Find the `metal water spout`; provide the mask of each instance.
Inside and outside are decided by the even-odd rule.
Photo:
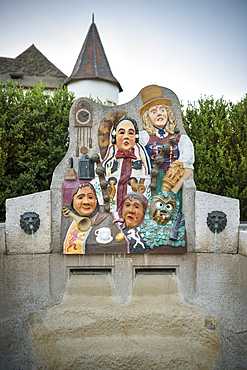
[[[227,217],[225,213],[221,211],[213,211],[210,213],[208,213],[207,220],[207,225],[209,228],[213,233],[217,232],[217,234],[218,234],[225,229],[227,222]]]
[[[213,211],[210,213],[208,213],[207,220],[207,225],[212,232],[213,232],[215,236],[214,241],[214,252],[218,252],[219,248],[219,236],[218,234],[225,229],[227,222],[227,217],[225,213],[221,211]]]

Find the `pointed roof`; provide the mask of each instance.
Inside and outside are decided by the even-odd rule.
[[[93,18],[92,22],[74,68],[71,75],[64,83],[66,85],[70,82],[75,80],[92,79],[98,79],[114,83],[118,86],[119,92],[123,91],[121,86],[117,80],[113,75],[109,64],[102,44],[100,38],[98,31]]]
[[[47,88],[55,88],[62,85],[67,76],[62,72],[53,64],[32,44],[28,49],[15,58],[10,58],[0,57],[0,78],[4,84],[10,75],[12,79],[18,79],[18,85],[21,86],[28,87],[40,82],[41,78],[43,83],[48,83]]]

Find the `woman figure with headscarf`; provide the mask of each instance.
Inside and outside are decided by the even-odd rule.
[[[70,208],[66,207],[65,216],[70,216],[73,220],[66,235],[63,245],[63,254],[86,254],[113,253],[127,253],[127,244],[125,240],[118,242],[115,240],[115,236],[120,232],[120,226],[112,224],[114,220],[111,213],[103,212],[100,208],[94,187],[90,182],[83,182],[77,185],[73,193],[72,201]],[[108,239],[101,242],[98,241],[96,230],[105,229],[108,228],[109,235]],[[86,226],[84,229],[84,220]],[[83,227],[79,227],[83,224]]]

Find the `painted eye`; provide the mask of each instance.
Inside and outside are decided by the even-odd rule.
[[[163,112],[165,112],[165,109],[160,110]]]
[[[158,209],[162,209],[163,207],[163,203],[159,201],[155,202],[154,206]]]
[[[167,204],[166,207],[167,210],[169,211],[173,210],[173,205],[171,204]]]

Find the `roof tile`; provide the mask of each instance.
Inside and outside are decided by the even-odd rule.
[[[10,58],[0,57],[0,76],[1,80],[5,83],[9,75],[19,73],[17,74],[23,73],[23,78],[17,80],[19,86],[26,86],[24,87],[32,86],[32,81],[41,81],[48,84],[47,88],[53,88],[62,85],[67,76],[62,72],[43,55],[35,46],[36,45],[31,45],[28,49],[15,58]]]
[[[121,86],[117,80],[113,75],[109,64],[102,44],[100,38],[96,25],[93,21],[90,27],[87,35],[73,70],[71,76],[65,80],[64,84],[68,84],[70,82],[74,80],[91,79],[99,79],[114,83],[118,86],[120,92],[123,91]]]

